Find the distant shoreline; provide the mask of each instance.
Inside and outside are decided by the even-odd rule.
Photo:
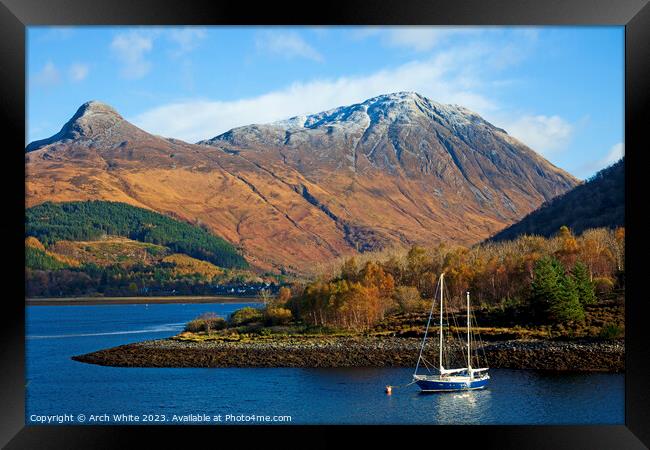
[[[74,297],[52,298],[26,298],[26,306],[49,306],[58,305],[62,306],[79,305],[102,305],[125,304],[153,304],[208,303],[255,303],[260,301],[255,297],[217,296],[154,296],[150,297]]]

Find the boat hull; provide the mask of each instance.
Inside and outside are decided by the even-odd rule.
[[[423,392],[443,392],[460,391],[484,389],[488,385],[489,378],[482,378],[484,379],[479,379],[463,381],[428,380],[424,379],[416,380],[416,383]]]

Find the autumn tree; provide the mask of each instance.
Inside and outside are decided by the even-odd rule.
[[[384,297],[389,297],[393,292],[395,284],[392,275],[385,272],[382,266],[374,262],[368,262],[359,273],[359,280],[365,287],[377,287],[380,295]]]
[[[572,267],[576,259],[578,251],[578,244],[576,238],[567,226],[561,226],[558,234],[559,248],[555,253],[556,257],[567,267]]]
[[[422,273],[426,271],[428,263],[429,262],[427,256],[426,251],[424,248],[417,246],[413,246],[408,252],[406,258],[406,263],[405,284],[408,285],[418,287],[420,282]]]
[[[284,287],[280,287],[277,297],[277,302],[281,305],[286,305],[292,297],[292,293],[290,288],[283,286]]]
[[[400,286],[395,290],[394,297],[401,311],[406,313],[420,311],[425,308],[422,308],[423,304],[419,291],[415,287],[409,286]]]
[[[349,281],[356,281],[358,274],[359,269],[358,268],[356,260],[353,256],[345,261],[341,269],[341,273],[340,278]]]
[[[267,289],[264,289],[260,290],[257,296],[259,301],[263,303],[266,306],[272,303],[273,299],[269,290]]]

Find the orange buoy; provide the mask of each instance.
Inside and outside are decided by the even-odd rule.
[[[392,391],[392,386],[388,385],[389,386],[386,386],[385,390],[386,394],[391,395]]]

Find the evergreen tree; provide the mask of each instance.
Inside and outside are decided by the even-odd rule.
[[[555,258],[546,257],[539,260],[536,264],[534,270],[534,277],[531,287],[531,300],[534,316],[539,320],[557,322],[579,321],[584,320],[584,310],[580,302],[577,288],[573,277],[566,274],[565,269],[561,262]]]
[[[584,310],[580,302],[577,288],[573,276],[565,273],[563,268],[560,263],[556,269],[562,271],[558,273],[558,296],[554,298],[550,306],[549,313],[549,317],[552,321],[557,322],[584,321]]]
[[[541,320],[546,319],[551,305],[559,295],[558,290],[558,271],[555,265],[556,261],[548,257],[537,260],[534,269],[534,277],[531,286],[531,303],[533,315],[536,319]]]
[[[594,285],[590,278],[588,269],[586,265],[579,260],[574,266],[572,273],[579,300],[582,306],[596,303],[595,289]]]
[[[45,251],[38,248],[25,246],[25,266],[26,268],[42,270],[55,270],[68,268],[68,265],[56,259]]]

